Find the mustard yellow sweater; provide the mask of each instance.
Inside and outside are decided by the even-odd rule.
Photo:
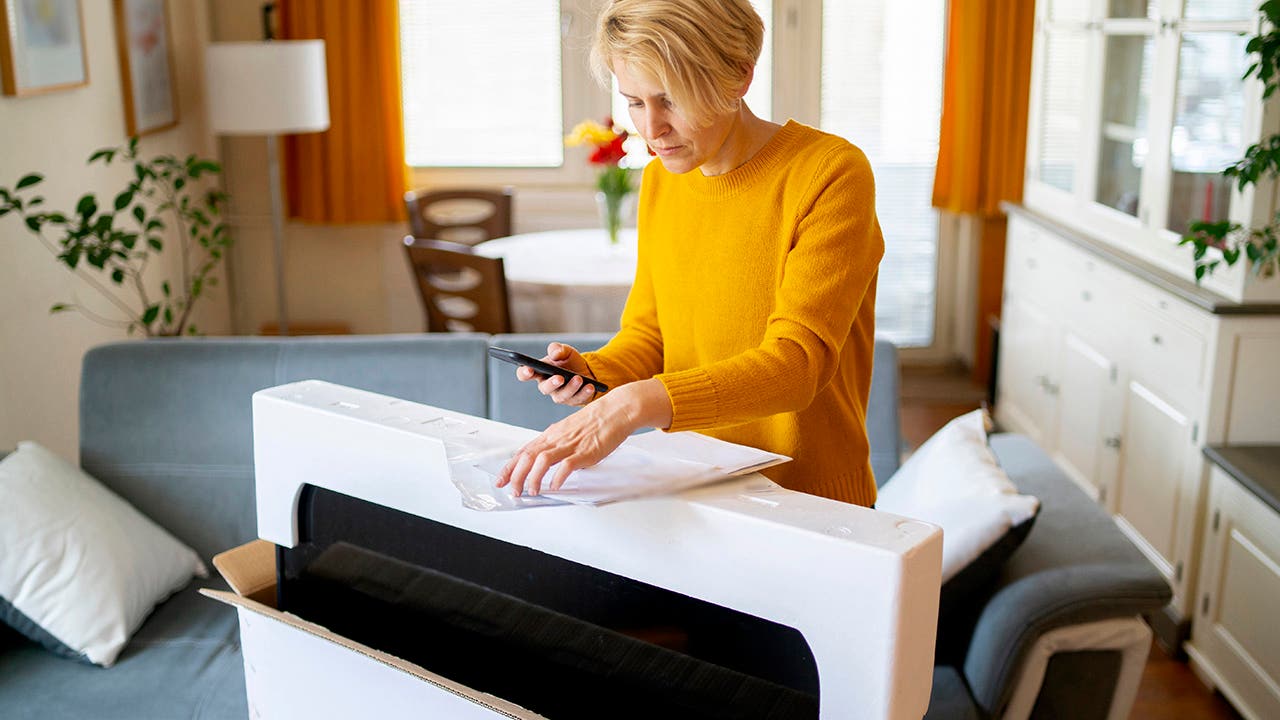
[[[623,312],[620,331],[606,347],[584,355],[595,377],[612,387],[656,376],[665,386],[674,409],[670,431],[696,430],[711,436],[791,456],[794,460],[763,473],[787,488],[868,506],[876,497],[865,424],[873,355],[874,305],[878,264],[883,254],[883,239],[875,214],[873,173],[863,153],[846,140],[791,121],[748,163],[722,176],[704,177],[698,169],[678,176],[651,161],[644,174],[639,202],[639,260],[635,282]]]

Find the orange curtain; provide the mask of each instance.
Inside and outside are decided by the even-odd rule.
[[[987,217],[1001,215],[1000,201],[1020,202],[1023,182],[1035,4],[1024,0],[950,0],[939,153],[933,193],[933,206],[950,212],[977,214]]]
[[[405,190],[404,135],[401,94],[398,7],[395,0],[284,0],[279,3],[281,35],[286,39],[321,39],[325,40],[331,126],[327,132],[284,137],[284,159],[288,216],[318,223],[345,223],[399,221],[404,220],[403,195]]]
[[[939,152],[933,192],[933,206],[950,213],[975,215],[981,218],[981,237],[979,246],[974,348],[973,381],[986,385],[992,361],[992,319],[1001,313],[1006,220],[999,206],[1002,201],[1022,201],[1035,4],[1024,0],[950,0]]]

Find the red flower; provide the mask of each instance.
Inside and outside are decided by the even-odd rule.
[[[615,165],[627,154],[623,148],[623,144],[627,137],[627,133],[623,131],[607,144],[597,145],[589,157],[589,162],[593,164],[608,165]]]

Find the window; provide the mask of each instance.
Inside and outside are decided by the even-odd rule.
[[[563,161],[561,93],[560,3],[553,0],[487,0],[482,3],[459,3],[453,0],[400,0],[402,76],[407,162],[410,166],[501,167],[559,167]]]
[[[901,346],[929,346],[933,343],[937,274],[938,220],[930,201],[936,165],[941,107],[945,8],[943,0],[919,0],[907,3],[884,0],[824,0],[822,24],[821,127],[858,145],[867,155],[876,176],[877,213],[887,246],[880,268],[877,298],[877,332]]]
[[[401,0],[407,154],[419,184],[511,184],[538,202],[520,203],[516,222],[521,231],[593,225],[596,208],[584,198],[595,177],[585,162],[564,158],[562,138],[579,120],[612,114],[617,124],[633,131],[623,98],[598,88],[587,64],[598,3],[594,0],[488,0],[483,3],[460,3],[447,0]],[[747,102],[757,116],[781,122],[791,117],[847,138],[866,151],[877,177],[877,210],[886,241],[877,299],[877,331],[905,347],[928,347],[934,344],[939,254],[937,214],[930,205],[938,144],[946,10],[944,0],[905,3],[888,0],[750,0],[766,21],[766,40]],[[650,161],[641,141],[629,146],[634,167]]]

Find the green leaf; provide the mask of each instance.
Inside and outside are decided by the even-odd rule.
[[[44,178],[41,174],[32,173],[25,176],[20,179],[15,186],[15,190],[22,190],[40,183]]]
[[[40,233],[43,217],[38,215],[25,217],[25,225],[33,232]]]
[[[96,200],[93,194],[87,194],[82,196],[77,204],[77,211],[82,217],[86,218],[94,214],[98,208]]]
[[[164,223],[158,218],[153,218],[147,222],[146,231],[163,230],[165,227]]]
[[[142,325],[150,325],[158,317],[160,310],[160,306],[156,304],[148,307],[144,312],[141,319]]]
[[[147,240],[148,245],[153,249],[157,251],[162,251],[162,243],[160,239],[155,237],[148,237]]]
[[[120,211],[127,207],[133,201],[134,192],[132,188],[123,191],[116,196],[114,202],[114,207],[115,211]]]
[[[70,249],[60,257],[67,266],[72,269],[76,268],[82,254],[82,251],[80,247],[74,247]]]
[[[173,323],[174,318],[172,310],[169,306],[164,307],[163,315],[164,323],[168,325]]]
[[[162,289],[162,293],[165,297],[169,297],[171,294],[171,287],[168,281],[163,281],[161,289]]]
[[[134,217],[139,224],[143,224],[145,221],[145,212],[141,205],[139,205],[134,207],[132,213]]]
[[[123,270],[117,268],[112,271],[111,276],[112,280],[117,284],[122,284],[125,278]]]
[[[1207,265],[1195,265],[1195,278],[1198,285],[1202,279],[1207,271]]]
[[[0,217],[2,217],[10,212],[15,208],[11,207],[0,207]]]
[[[58,303],[51,306],[49,313],[52,314],[67,311],[73,308],[69,305],[61,303]]]
[[[184,186],[185,188],[186,180],[180,177],[174,181],[174,187],[175,191],[181,190]]]
[[[104,148],[93,153],[88,160],[86,164],[91,164],[100,159],[104,161],[104,164],[109,164],[113,158],[117,151],[117,148]]]
[[[30,199],[27,204],[27,207],[35,207],[44,204],[44,197],[37,196]]]

